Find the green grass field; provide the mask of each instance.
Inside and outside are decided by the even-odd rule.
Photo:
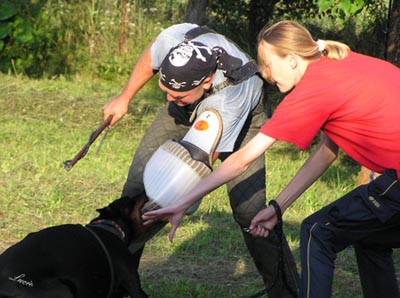
[[[90,134],[102,121],[102,106],[121,91],[123,84],[113,84],[77,77],[71,81],[64,79],[35,81],[20,77],[0,75],[0,157],[0,252],[21,239],[28,233],[49,226],[67,223],[86,223],[97,214],[95,209],[106,205],[119,197],[136,146],[162,102],[162,96],[153,83],[143,90],[131,105],[129,114],[109,133],[97,154],[98,140],[94,143],[87,155],[69,172],[63,168],[63,161],[72,158],[88,140]],[[172,244],[167,240],[168,226],[147,243],[140,269],[144,288],[151,297],[246,297],[262,289],[262,281],[258,275],[241,238],[239,227],[234,224],[224,186],[205,197],[196,214],[184,220]],[[355,186],[359,167],[342,154],[325,175],[306,192],[285,214],[285,232],[296,259],[299,264],[299,227],[302,219],[348,191]],[[291,145],[280,143],[267,153],[267,198],[275,197],[306,159],[309,152],[302,152]],[[353,298],[362,297],[353,249],[348,248],[338,256],[333,297],[342,298]],[[400,268],[400,254],[396,251],[396,267]]]

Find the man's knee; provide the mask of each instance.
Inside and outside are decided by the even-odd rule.
[[[252,219],[257,215],[259,211],[265,208],[265,199],[261,200],[250,200],[246,202],[242,202],[241,204],[235,205],[231,204],[234,219],[240,226],[245,227],[249,226],[251,222]]]
[[[144,187],[143,182],[139,181],[133,181],[129,179],[125,182],[121,196],[122,197],[128,197],[133,198],[137,196],[145,191]]]

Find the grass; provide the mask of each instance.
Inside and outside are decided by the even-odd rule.
[[[62,166],[63,161],[72,158],[86,142],[90,134],[101,122],[103,105],[122,90],[123,83],[113,84],[76,77],[72,80],[29,80],[23,77],[0,75],[0,129],[0,252],[20,240],[28,233],[50,226],[67,223],[86,223],[96,215],[96,209],[105,205],[118,198],[125,180],[134,151],[140,139],[162,102],[162,96],[153,83],[139,94],[129,113],[108,135],[102,146],[101,151],[96,154],[99,139],[94,143],[86,157],[67,173]],[[222,187],[204,198],[202,205],[195,215],[185,218],[172,244],[167,241],[168,226],[147,243],[140,268],[144,288],[151,297],[239,297],[248,296],[262,288],[262,283],[249,256],[241,237],[238,226],[233,221],[225,189]],[[303,218],[347,192],[355,185],[359,168],[342,154],[328,172],[303,195],[285,214],[285,231],[297,262],[299,263],[299,226]],[[279,142],[267,155],[267,193],[269,198],[275,197],[306,159],[309,152],[302,152],[290,145]],[[349,248],[338,256],[333,297],[362,297],[353,250]],[[400,254],[396,251],[396,267],[399,267]]]

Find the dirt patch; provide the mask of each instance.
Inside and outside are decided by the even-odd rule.
[[[256,269],[250,257],[234,257],[229,259],[220,257],[188,256],[189,255],[156,256],[156,257],[144,254],[142,257],[139,270],[142,276],[153,280],[162,279],[167,279],[172,282],[184,279],[191,281],[201,281],[205,283],[233,287],[238,284],[242,287],[248,285],[252,285],[262,287],[263,283],[261,278]]]

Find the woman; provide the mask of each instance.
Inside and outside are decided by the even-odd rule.
[[[301,231],[301,256],[302,268],[301,297],[331,297],[334,262],[336,254],[351,244],[355,247],[364,297],[400,297],[392,257],[392,247],[400,247],[400,181],[400,69],[389,63],[353,52],[344,44],[332,41],[313,40],[306,28],[292,21],[283,21],[261,30],[258,41],[258,54],[260,70],[263,77],[278,87],[281,92],[290,92],[279,105],[271,119],[261,128],[259,133],[242,149],[232,155],[190,193],[179,200],[179,204],[145,214],[144,219],[150,222],[156,220],[169,220],[172,225],[170,236],[171,241],[186,208],[199,198],[242,173],[257,157],[261,155],[277,140],[290,142],[302,149],[308,148],[315,136],[322,130],[321,142],[298,172],[276,199],[283,212],[311,185],[323,174],[336,158],[340,148],[361,165],[383,174],[368,185],[358,187],[345,196],[320,210],[303,221]],[[255,215],[249,228],[253,236],[267,237],[278,220],[272,205]]]

